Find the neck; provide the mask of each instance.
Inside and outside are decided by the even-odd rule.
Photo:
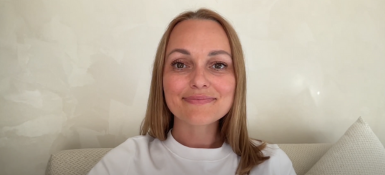
[[[172,130],[172,135],[176,141],[185,146],[193,148],[218,148],[222,146],[223,142],[221,138],[220,133],[218,129],[219,122],[216,122],[209,125],[195,126],[190,125],[185,123],[184,122],[179,120],[175,117],[174,122],[174,126]]]

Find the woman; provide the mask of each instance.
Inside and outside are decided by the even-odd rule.
[[[154,64],[151,86],[146,115],[141,128],[141,136],[131,138],[112,150],[91,170],[89,174],[221,174],[295,174],[290,160],[285,153],[275,145],[269,145],[249,138],[246,125],[246,78],[243,54],[240,42],[235,31],[230,24],[215,12],[205,9],[201,9],[195,12],[186,12],[178,16],[170,23],[159,44]]]

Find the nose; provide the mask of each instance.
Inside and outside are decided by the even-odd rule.
[[[208,78],[207,77],[207,73],[206,73],[204,68],[197,68],[199,67],[195,68],[193,72],[192,71],[190,78],[191,76],[190,86],[191,88],[196,89],[208,88],[210,86],[210,82]]]

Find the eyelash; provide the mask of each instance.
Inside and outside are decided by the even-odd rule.
[[[215,70],[222,70],[227,68],[229,66],[227,64],[223,62],[218,61],[216,62],[215,62],[209,67],[213,68],[213,66],[217,65],[218,64],[224,65],[223,66],[223,68],[222,69],[218,69],[214,68]]]
[[[219,71],[227,68],[229,66],[226,63],[218,61],[215,62],[210,65],[210,68],[212,68],[217,71]],[[179,70],[189,67],[186,64],[181,61],[177,59],[178,60],[175,60],[171,63],[172,67],[178,70]],[[218,69],[213,67],[218,64],[219,64],[223,65],[223,68]],[[184,67],[182,68],[175,67],[179,64],[183,64]]]
[[[175,66],[178,64],[182,64],[187,67],[188,66],[179,60],[176,60],[174,61],[170,64],[174,67],[173,68],[181,70],[179,69],[183,69],[184,68],[179,68]]]

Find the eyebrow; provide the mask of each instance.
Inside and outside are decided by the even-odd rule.
[[[212,56],[213,56],[221,54],[225,54],[231,57],[232,59],[232,55],[227,52],[223,50],[214,50],[216,51],[212,51],[207,55]]]
[[[184,49],[175,49],[171,51],[167,56],[168,58],[172,53],[176,52],[180,52],[179,53],[187,55],[191,55],[190,52]]]
[[[223,50],[213,50],[215,51],[211,51],[208,55],[209,56],[213,56],[221,54],[225,54],[231,57],[232,59],[232,55],[229,53]],[[191,55],[190,52],[184,49],[175,49],[171,51],[167,56],[168,58],[172,53],[176,52],[186,55]]]

